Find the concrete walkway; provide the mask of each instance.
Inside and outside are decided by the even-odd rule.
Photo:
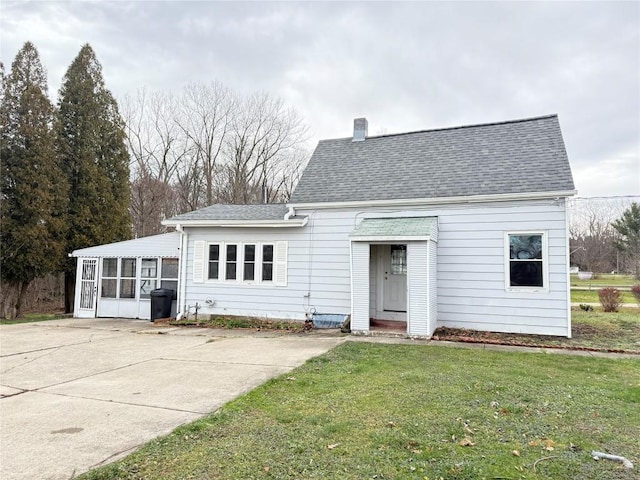
[[[168,433],[178,426],[199,418],[275,376],[282,374],[345,341],[340,337],[296,336],[271,333],[154,327],[149,321],[106,319],[65,319],[53,321],[0,326],[0,476],[3,480],[24,479],[69,479],[94,467],[122,457],[153,438]]]

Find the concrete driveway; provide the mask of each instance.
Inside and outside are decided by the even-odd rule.
[[[121,458],[146,442],[215,410],[230,400],[330,349],[341,342],[342,338],[332,338],[200,329],[182,329],[156,327],[148,321],[103,319],[66,319],[54,321],[0,326],[0,475],[1,479],[69,479],[94,467]]]

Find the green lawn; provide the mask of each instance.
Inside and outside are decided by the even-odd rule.
[[[151,442],[125,460],[85,474],[82,479],[497,479],[636,479],[637,470],[627,471],[618,462],[592,460],[589,452],[597,450],[624,456],[637,465],[640,460],[640,361],[497,351],[421,345],[394,345],[348,342],[288,374],[274,379],[211,415]]]
[[[594,286],[607,286],[618,287],[623,286],[630,287],[634,285],[640,284],[640,280],[636,279],[633,275],[609,274],[594,274],[591,280],[580,280],[577,274],[572,274],[570,277],[570,282],[571,286],[581,286],[585,287]]]
[[[0,324],[15,324],[37,322],[43,321],[52,320],[63,318],[63,315],[58,314],[36,313],[28,313],[30,314],[25,314],[21,317],[16,319],[0,319]]]
[[[571,290],[571,302],[578,303],[599,303],[599,298],[597,290]],[[622,297],[622,303],[628,303],[635,304],[638,302],[630,291],[621,291]]]

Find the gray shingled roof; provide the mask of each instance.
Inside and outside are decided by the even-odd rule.
[[[179,222],[187,220],[245,220],[249,221],[272,220],[284,220],[284,217],[288,210],[285,204],[265,204],[243,205],[215,204],[198,210],[178,215],[171,218],[170,222]]]
[[[320,141],[291,199],[291,204],[447,197],[500,194],[566,191],[575,189],[557,115],[488,124],[370,137],[357,143],[348,138]]]

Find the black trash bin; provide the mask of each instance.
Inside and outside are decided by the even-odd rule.
[[[150,291],[151,303],[151,322],[155,322],[155,319],[166,318],[171,317],[171,308],[174,295],[174,290],[170,289],[161,288]]]

